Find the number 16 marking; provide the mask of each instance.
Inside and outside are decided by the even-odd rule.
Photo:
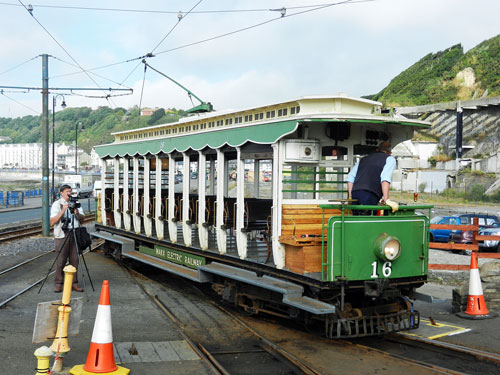
[[[388,277],[391,275],[392,271],[391,267],[392,263],[390,262],[385,262],[382,267],[382,273],[384,277]],[[378,263],[379,262],[375,261],[371,264],[372,266],[372,273],[371,278],[378,278],[377,267]]]

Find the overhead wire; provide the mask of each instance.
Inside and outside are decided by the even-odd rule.
[[[177,22],[151,51],[151,52],[145,55],[148,56],[152,57],[154,52],[166,39],[175,29],[185,17],[189,15],[203,0],[199,0],[185,15],[181,12],[178,13],[178,20]],[[144,66],[144,72],[140,98],[139,105],[139,114],[140,114],[142,103],[144,89],[147,69],[147,65],[145,62]],[[123,82],[125,82],[130,76],[137,68],[141,64],[139,63],[126,77]],[[141,116],[138,116],[138,124],[140,124],[139,120]],[[145,61],[144,58],[141,62]]]
[[[121,83],[117,82],[111,79],[98,74],[90,71],[91,70],[86,69],[87,72],[89,72],[97,77],[98,77],[123,87],[130,89],[133,89]],[[71,66],[77,68],[79,67],[75,65],[54,56],[48,56],[53,58],[55,58],[54,59]],[[64,75],[59,75],[57,76],[50,76],[49,79],[53,79]],[[75,73],[70,73],[73,74],[79,74],[84,73],[80,71]]]
[[[189,12],[182,14],[182,17],[162,39],[151,52],[146,55],[102,66],[89,69],[84,69],[41,23],[23,3],[21,0],[17,0],[25,8],[40,26],[70,58],[80,70],[79,72],[70,73],[62,75],[53,76],[53,78],[83,73],[87,75],[100,89],[104,90],[90,75],[90,73],[107,80],[128,88],[124,83],[138,67],[140,63],[135,66],[133,70],[129,73],[121,83],[115,82],[111,80],[93,73],[92,71],[127,63],[145,58],[155,57],[157,55],[166,53],[211,41],[252,29],[280,20],[280,19],[299,15],[323,9],[334,6],[350,3],[356,3],[376,1],[377,0],[348,0],[332,3],[299,6],[277,9],[265,9],[265,11],[281,11],[281,16],[277,17],[226,33],[194,42],[175,47],[161,51],[154,54],[153,53],[165,40],[177,26],[182,18],[192,13],[229,13],[255,11],[264,11],[264,9],[256,9],[217,11],[197,11],[193,10],[201,3],[201,0],[192,7]],[[286,14],[286,10],[295,9],[303,9],[308,8],[298,12]],[[90,10],[113,10],[109,8],[87,8]],[[0,5],[17,5],[11,4],[0,2]],[[88,9],[83,7],[73,7],[76,9]],[[109,101],[110,96],[106,94],[105,98]],[[178,12],[169,12],[165,11],[164,13],[180,13]],[[45,6],[57,8],[59,6]],[[63,6],[59,8],[73,8]],[[144,90],[144,80],[143,82],[142,90]],[[141,91],[141,104],[143,94]],[[135,11],[133,10],[122,10],[125,11]]]
[[[156,55],[171,52],[180,49],[200,44],[225,37],[234,34],[242,32],[250,29],[255,28],[280,19],[283,18],[297,15],[312,11],[319,10],[328,7],[350,3],[352,4],[357,3],[371,2],[377,0],[346,0],[346,1],[331,3],[315,5],[313,9],[308,9],[308,10],[274,18],[263,22],[239,29],[210,38],[169,49],[156,53]],[[108,68],[114,66],[123,64],[134,61],[141,60],[145,58],[150,58],[156,56],[151,53],[145,55],[129,59],[114,63],[96,67],[85,70],[89,72],[96,70]],[[80,71],[55,76],[52,78],[56,78],[83,73]],[[285,9],[300,9],[313,7],[309,5],[307,6],[301,6],[289,7]],[[129,74],[122,83],[122,85],[136,69],[141,64],[139,63]],[[277,11],[281,9],[266,9],[266,11]],[[192,11],[189,13],[202,13],[200,12]],[[175,11],[170,13],[176,13]]]
[[[204,43],[239,33],[277,21],[282,19],[307,13],[323,9],[334,6],[353,2],[353,0],[345,0],[340,2],[319,6],[315,8],[289,14],[281,15],[278,17],[274,18],[252,25],[238,29],[232,31],[227,33],[222,34],[195,42],[190,43],[155,53],[157,55],[170,52],[181,49]],[[376,1],[374,0],[363,0],[363,2],[372,1]]]
[[[40,55],[38,55],[21,63],[13,67],[2,72],[0,72],[0,75],[2,75],[14,70],[22,66],[35,59],[40,57]]]
[[[33,14],[32,8],[31,10],[27,7],[24,4],[21,0],[18,0],[18,1],[32,17],[39,25],[50,37],[70,58],[87,76],[96,86],[104,91],[100,85],[92,78],[78,62],[51,33],[43,25]]]
[[[115,8],[84,7],[80,6],[49,5],[45,5],[32,3],[31,6],[39,8],[66,9],[71,10],[81,10],[96,11],[117,12],[142,13],[161,14],[177,14],[178,11],[159,10],[137,9]],[[263,12],[275,11],[278,9],[260,8],[254,9],[229,9],[209,10],[195,11],[192,13],[201,14],[226,13],[240,13]],[[292,9],[315,8],[321,6],[327,5],[332,3],[328,3],[324,4],[318,4],[294,6],[286,7],[286,9]],[[13,6],[23,6],[15,3],[0,2],[0,5]],[[355,1],[359,3],[364,1]]]
[[[0,94],[10,100],[21,106],[22,106],[38,115],[42,114],[40,112],[35,110],[28,106],[12,98],[7,95],[5,95],[5,91],[4,90],[0,90]]]
[[[178,13],[178,21],[169,31],[160,41],[151,51],[151,54],[163,43],[166,38],[170,35],[183,19],[191,13],[203,0],[199,0],[185,15],[181,12]]]

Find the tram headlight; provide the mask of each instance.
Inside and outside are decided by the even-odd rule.
[[[393,261],[399,257],[401,253],[401,245],[399,240],[395,237],[391,236],[386,233],[379,235],[375,241],[374,251],[376,256],[380,259],[384,261]]]

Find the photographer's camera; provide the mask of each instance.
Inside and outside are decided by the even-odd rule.
[[[81,203],[78,201],[76,197],[72,196],[69,197],[68,208],[72,211],[81,207]]]

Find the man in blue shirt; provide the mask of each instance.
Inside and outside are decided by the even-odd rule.
[[[377,205],[379,202],[384,203],[389,199],[389,189],[393,172],[396,166],[396,162],[395,158],[391,156],[391,146],[389,142],[381,142],[375,152],[364,157],[353,167],[347,177],[348,197],[357,200],[357,204],[362,205]]]

